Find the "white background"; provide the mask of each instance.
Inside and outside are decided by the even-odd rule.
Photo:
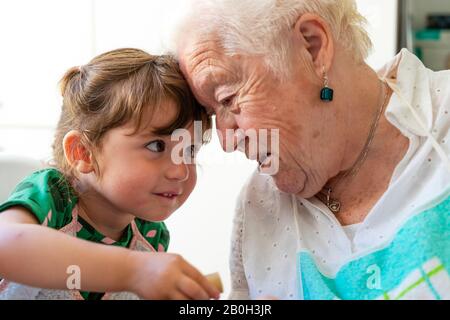
[[[126,0],[1,0],[0,5],[0,152],[17,154],[45,160],[50,158],[54,127],[58,119],[61,103],[57,83],[68,67],[85,63],[96,54],[120,47],[138,47],[153,53],[160,53],[168,28],[182,9],[183,0]],[[234,204],[239,190],[255,166],[238,154],[223,154],[215,140],[201,151],[201,157],[210,160],[199,168],[199,181],[196,189],[186,204],[167,221],[172,237],[170,251],[181,253],[204,273],[219,271],[225,284],[225,298],[229,290],[228,255]],[[395,55],[396,45],[396,0],[359,0],[357,5],[370,22],[369,30],[376,48],[368,60],[371,66],[378,68]]]

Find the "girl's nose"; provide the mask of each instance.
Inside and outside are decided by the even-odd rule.
[[[167,168],[166,172],[166,176],[168,180],[186,181],[189,177],[189,170],[188,166],[184,163],[179,164],[171,163],[171,165]]]

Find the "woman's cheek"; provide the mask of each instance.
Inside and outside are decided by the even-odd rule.
[[[271,119],[270,120],[264,117],[268,113],[264,113],[258,112],[260,113],[243,113],[240,117],[236,117],[237,123],[239,128],[243,129],[244,131],[249,130],[254,130],[260,128],[266,129],[271,128],[277,128],[276,123],[275,121],[270,121]],[[260,115],[264,115],[263,117]]]

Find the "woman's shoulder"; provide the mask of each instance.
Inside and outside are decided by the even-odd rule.
[[[436,119],[446,120],[450,124],[450,70],[445,70],[441,71],[435,72],[430,72],[430,94],[433,107],[435,113]]]
[[[391,81],[391,88],[395,89],[392,101],[388,107],[387,114],[390,118],[402,132],[407,132],[411,135],[419,137],[425,137],[431,133],[441,145],[450,140],[446,138],[450,124],[450,71],[434,71],[429,69],[421,62],[419,58],[405,49],[403,49],[399,55],[391,62],[379,71],[380,76],[388,78],[394,77],[395,80]],[[426,141],[422,138],[419,142]],[[394,71],[395,76],[391,75]]]
[[[450,154],[450,70],[434,72],[429,69],[429,95],[431,110],[430,133],[447,156]]]

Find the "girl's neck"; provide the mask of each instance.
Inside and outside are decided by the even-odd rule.
[[[92,190],[90,190],[81,194],[79,198],[79,215],[91,225],[95,229],[102,234],[116,241],[120,240],[124,231],[134,218],[134,216],[126,213],[120,212],[106,199],[100,194]]]

